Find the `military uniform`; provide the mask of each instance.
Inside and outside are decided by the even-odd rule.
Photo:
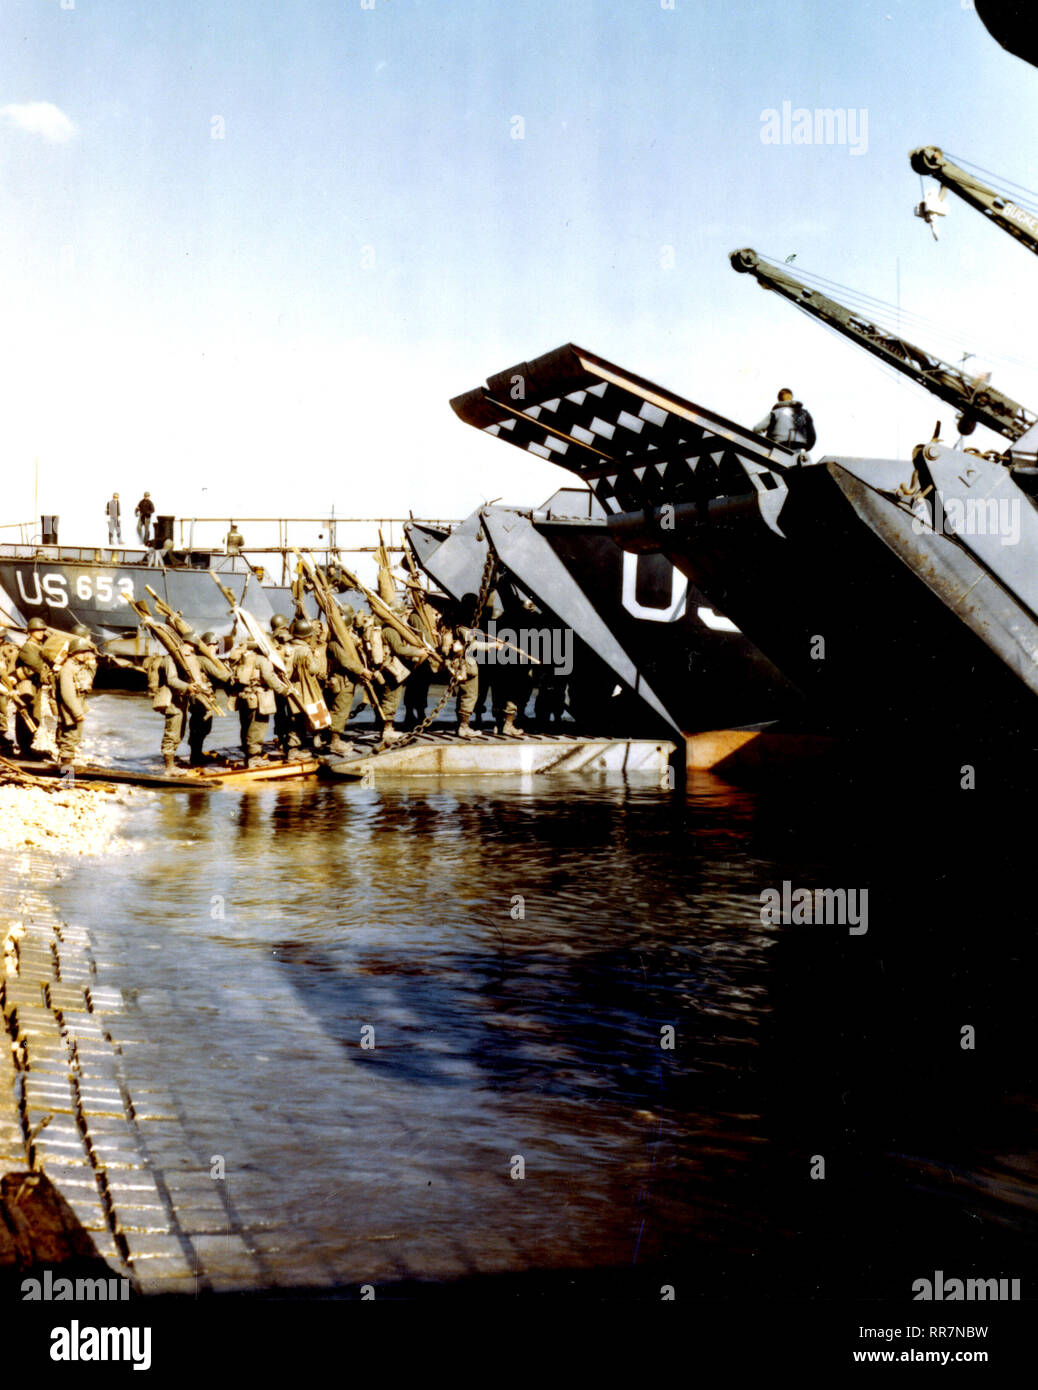
[[[17,702],[13,698],[17,682],[13,674],[18,662],[19,648],[7,638],[5,633],[0,641],[0,743],[8,753],[13,752],[14,740],[14,730],[9,734],[9,722]]]
[[[387,742],[403,737],[391,727],[403,696],[405,683],[421,659],[427,655],[426,648],[412,644],[392,626],[387,624],[381,628],[381,638],[384,654],[381,673],[384,681],[384,692],[379,697],[383,715],[382,739]]]
[[[89,644],[83,638],[74,638],[56,681],[56,698],[58,718],[57,762],[63,765],[73,764],[83,735],[86,712],[86,694],[92,687],[96,663],[92,664]]]
[[[29,620],[26,638],[19,649],[17,663],[12,673],[15,683],[15,691],[21,697],[22,707],[16,710],[15,729],[17,746],[23,758],[32,758],[35,730],[29,722],[30,718],[38,726],[43,717],[47,692],[53,689],[54,673],[42,650],[42,645],[47,637],[47,627],[40,619],[34,618]]]
[[[405,717],[405,727],[409,729],[416,727],[425,717],[429,699],[429,692],[433,674],[429,663],[425,662],[419,665],[412,673],[406,682],[404,689]]]
[[[330,710],[331,752],[344,752],[343,737],[351,715],[357,681],[371,673],[359,653],[353,654],[334,639],[327,644],[327,675],[325,684],[326,700]]]
[[[183,678],[176,663],[171,655],[167,655],[162,659],[158,669],[156,694],[153,703],[153,708],[164,715],[165,723],[160,748],[168,770],[173,768],[176,753],[183,738],[185,722],[190,698],[190,685]]]
[[[277,633],[280,654],[287,672],[287,690],[276,694],[275,733],[285,758],[299,754],[307,734],[306,718],[301,711],[302,697],[299,676],[304,670],[314,674],[317,662],[307,642],[301,638],[293,636],[287,628],[280,628]]]
[[[476,653],[497,650],[497,643],[482,639],[482,634],[476,629],[460,626],[447,630],[441,640],[441,648],[447,658],[448,668],[458,683],[456,703],[459,735],[467,738],[480,736],[479,731],[471,728],[471,721],[479,700],[481,668],[476,659]],[[505,705],[501,732],[513,737],[522,737],[513,722],[517,711],[515,703]]]
[[[242,751],[249,765],[255,765],[261,758],[270,716],[276,710],[276,695],[289,693],[290,687],[267,657],[255,649],[255,643],[250,642],[236,657],[233,668],[236,682],[233,699],[239,718]]]
[[[191,766],[198,766],[204,763],[204,744],[212,729],[213,714],[207,704],[201,699],[191,698],[188,709],[188,739]],[[196,660],[203,675],[207,678],[212,689],[228,689],[228,683],[215,662],[201,651],[196,651]],[[204,645],[211,647],[219,641],[215,632],[206,632],[201,639]]]

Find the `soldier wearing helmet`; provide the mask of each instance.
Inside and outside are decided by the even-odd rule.
[[[306,757],[303,746],[309,734],[309,724],[304,711],[307,705],[313,706],[313,696],[321,697],[314,681],[317,664],[308,641],[312,633],[312,624],[308,618],[298,616],[290,626],[285,618],[274,633],[285,669],[288,691],[276,693],[274,732],[286,761],[301,760]]]
[[[250,638],[228,657],[235,679],[229,703],[238,712],[242,753],[247,767],[257,767],[263,764],[263,746],[269,726],[270,715],[276,711],[276,695],[290,693],[290,687],[255,639]]]
[[[160,747],[166,772],[174,772],[176,753],[183,738],[192,692],[191,682],[187,681],[172,655],[167,653],[160,662],[156,679],[156,692],[152,707],[164,716],[164,729]],[[182,643],[182,649],[188,653],[196,653],[193,644],[185,639]]]
[[[352,605],[341,605],[342,616],[347,627],[357,634],[354,640],[342,644],[333,637],[327,642],[326,661],[325,700],[330,712],[330,737],[327,747],[328,752],[340,756],[346,756],[355,750],[343,737],[352,711],[357,682],[362,681],[370,683],[375,674],[366,661],[360,630],[356,623],[357,615]]]
[[[14,692],[18,697],[15,719],[15,740],[22,757],[29,759],[35,756],[32,746],[36,731],[47,707],[54,684],[53,668],[42,650],[50,633],[43,619],[37,615],[28,619],[25,638],[19,648],[17,661],[11,673],[14,681]]]
[[[84,623],[77,623],[73,629],[74,636],[85,640],[89,649],[84,664],[90,667],[92,679],[96,677],[98,662],[98,656],[97,649],[93,641],[93,636],[89,628]]]
[[[93,684],[94,668],[94,650],[91,642],[86,638],[74,635],[69,642],[65,659],[57,676],[55,691],[58,719],[57,762],[63,766],[71,765],[74,761],[82,739],[86,715],[86,696]]]
[[[393,625],[388,623],[381,628],[381,638],[385,653],[381,671],[385,684],[384,693],[379,696],[383,715],[381,729],[381,741],[386,744],[398,742],[404,735],[393,728],[395,716],[403,697],[405,684],[417,666],[428,657],[428,649],[411,642]],[[393,610],[396,615],[406,621],[409,610],[406,605],[395,605]]]
[[[19,647],[10,640],[6,629],[0,627],[0,746],[7,755],[14,753],[14,730],[9,734],[9,721],[18,704],[18,698],[15,694],[16,681],[13,674],[18,663]]]
[[[216,664],[204,651],[195,650],[195,660],[203,679],[202,691],[196,690],[190,697],[187,708],[188,718],[187,734],[190,753],[190,766],[195,767],[203,765],[205,761],[204,744],[212,729],[212,714],[210,704],[200,696],[203,692],[209,694],[218,689],[230,689],[226,670]],[[211,630],[204,633],[201,639],[201,646],[211,649],[219,642],[218,634]],[[191,644],[194,649],[198,644]]]

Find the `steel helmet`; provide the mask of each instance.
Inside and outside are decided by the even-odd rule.
[[[208,631],[203,634],[201,641],[206,645],[212,645],[218,641],[218,637],[216,633],[212,631]]]
[[[279,613],[272,616],[270,627],[271,633],[277,633],[278,631],[287,627],[289,620],[285,615]]]
[[[30,617],[27,623],[27,631],[32,632],[32,631],[45,630],[47,626],[46,622],[41,617],[37,616]]]
[[[74,636],[69,643],[68,650],[68,655],[75,655],[90,651],[93,645],[85,638],[78,636]]]
[[[299,637],[309,637],[313,632],[313,624],[307,617],[297,617],[293,622],[291,626],[292,634]]]

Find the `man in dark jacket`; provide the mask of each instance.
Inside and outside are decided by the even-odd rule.
[[[137,528],[139,539],[144,546],[148,544],[151,519],[154,512],[154,505],[150,498],[150,493],[145,491],[142,498],[138,503],[135,509],[135,513],[138,519]]]

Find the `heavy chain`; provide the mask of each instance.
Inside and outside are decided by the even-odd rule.
[[[458,689],[462,679],[463,663],[459,661],[457,665],[458,669],[451,672],[448,682],[441,697],[434,708],[413,730],[409,731],[386,747],[401,748],[413,742],[429,728]],[[473,627],[477,626],[488,599],[496,573],[497,564],[494,550],[488,543],[486,559],[472,619]]]
[[[486,559],[472,619],[472,627],[479,627],[482,614],[485,608],[496,575],[497,559],[493,548],[488,542]]]

